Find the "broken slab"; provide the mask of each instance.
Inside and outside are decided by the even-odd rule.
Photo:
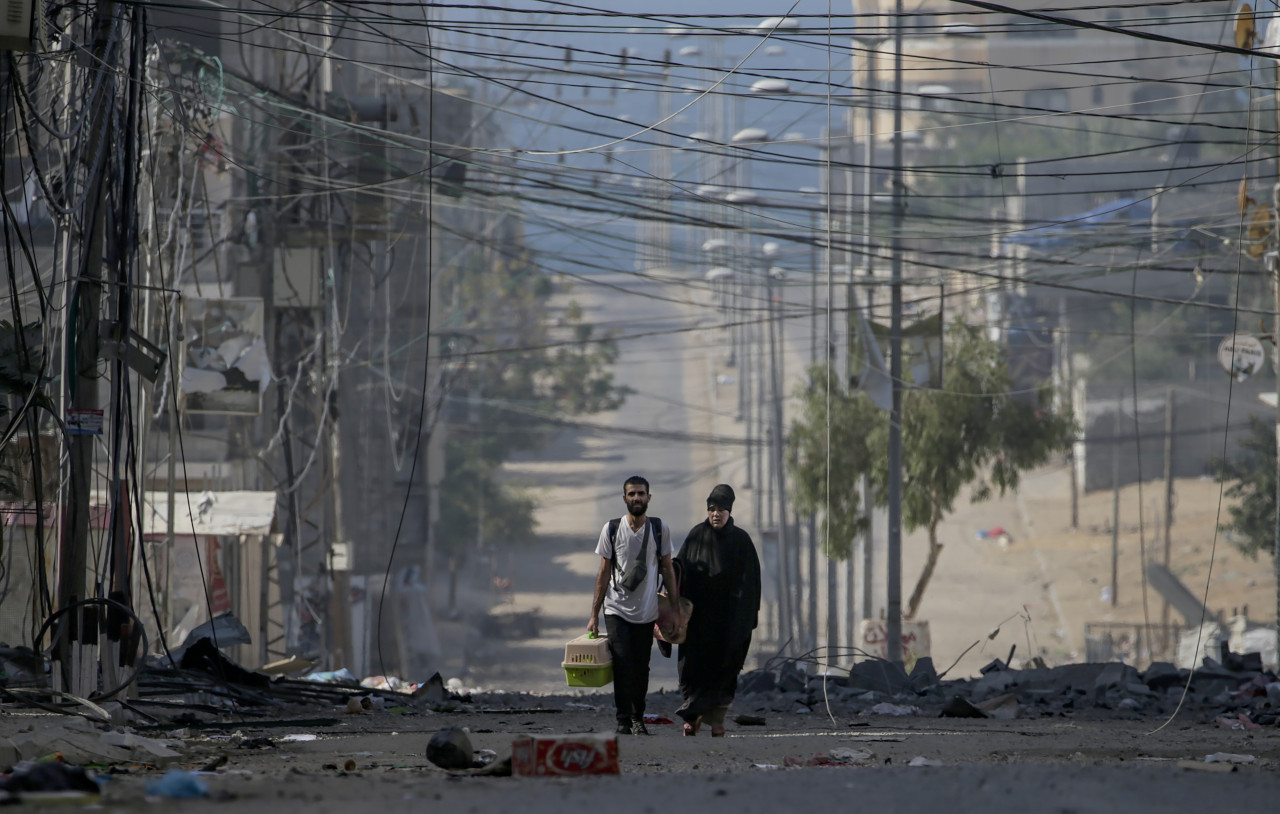
[[[847,686],[854,689],[877,692],[887,695],[895,695],[906,692],[914,694],[916,690],[911,679],[900,665],[877,659],[857,663],[851,668],[847,681]]]
[[[66,718],[51,724],[33,727],[12,737],[0,747],[0,753],[16,755],[18,760],[31,760],[60,752],[64,761],[74,764],[109,763],[137,763],[164,766],[181,760],[184,756],[172,748],[177,742],[169,740],[156,740],[125,732],[110,731],[100,732],[85,718]]]

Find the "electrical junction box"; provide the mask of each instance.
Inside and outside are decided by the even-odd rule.
[[[0,0],[0,50],[21,51],[29,51],[35,49],[37,41],[35,23],[41,8],[40,0]]]

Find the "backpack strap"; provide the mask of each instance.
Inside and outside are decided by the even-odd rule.
[[[616,591],[616,584],[618,568],[617,562],[616,541],[616,537],[617,531],[620,525],[620,518],[614,518],[609,521],[607,525],[608,538],[611,548],[610,564],[611,566],[611,581]]]
[[[616,537],[621,521],[620,517],[609,520],[607,527],[608,538],[611,548],[611,579],[616,589],[616,582],[619,571],[616,548]],[[660,518],[650,517],[647,522],[657,545],[657,552],[656,560],[661,561],[661,543],[662,535]],[[647,550],[648,536],[647,534],[641,548],[640,557],[647,559]]]

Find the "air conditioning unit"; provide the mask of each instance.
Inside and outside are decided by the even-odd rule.
[[[40,5],[39,0],[0,0],[0,50],[30,51],[34,49],[36,40],[33,23]]]

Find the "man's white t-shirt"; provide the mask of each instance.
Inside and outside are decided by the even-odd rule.
[[[619,522],[615,538],[617,549],[616,571],[609,578],[604,605],[604,612],[637,624],[655,622],[658,617],[657,585],[659,577],[658,561],[662,555],[673,555],[671,532],[665,521],[660,521],[662,529],[660,551],[658,541],[653,538],[650,519],[637,531],[633,531],[627,518],[623,517]],[[617,580],[639,556],[646,530],[650,530],[646,556],[647,571],[644,581],[635,591],[629,592],[616,584]],[[607,522],[601,530],[596,549],[597,554],[608,561],[614,553],[609,538]]]

